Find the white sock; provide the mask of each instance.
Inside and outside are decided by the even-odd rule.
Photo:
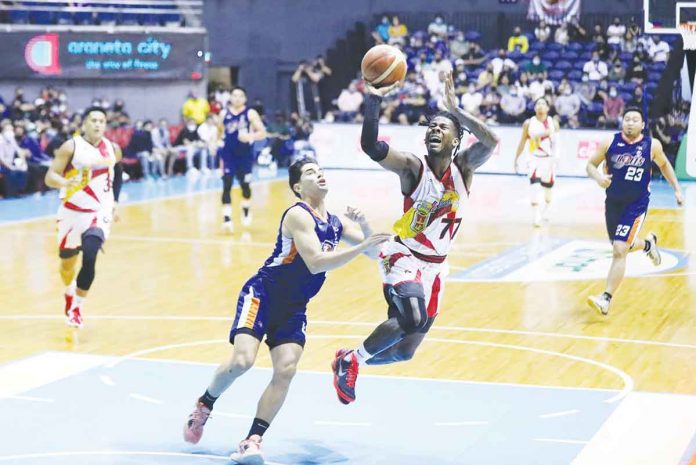
[[[76,285],[76,281],[74,280],[66,287],[65,292],[66,295],[74,296],[75,295]]]
[[[78,308],[82,309],[83,304],[86,299],[86,297],[82,297],[75,294],[72,302],[71,309],[72,310],[76,308]]]
[[[359,365],[362,365],[366,363],[372,356],[365,348],[363,344],[361,344],[354,352],[355,355]]]
[[[230,218],[231,218],[232,214],[232,208],[230,204],[223,204],[222,209],[222,211],[223,217]]]

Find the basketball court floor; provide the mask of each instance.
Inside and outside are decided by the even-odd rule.
[[[602,291],[611,254],[603,222],[603,191],[588,179],[559,178],[550,223],[533,229],[526,177],[476,174],[470,198],[462,204],[467,213],[449,262],[450,271],[440,316],[413,361],[363,369],[357,385],[357,403],[345,407],[336,400],[329,364],[337,347],[357,345],[386,314],[376,263],[363,257],[329,275],[326,285],[309,307],[308,342],[286,404],[263,440],[268,464],[381,464],[564,465],[608,464],[693,465],[696,460],[696,272],[690,252],[696,250],[696,185],[685,184],[686,208],[677,209],[668,185],[653,181],[651,208],[642,232],[657,232],[664,262],[657,269],[640,253],[630,255],[627,277],[605,318],[586,307],[586,296]],[[227,237],[220,232],[219,181],[216,177],[125,184],[120,219],[97,262],[97,276],[84,311],[86,326],[78,332],[64,326],[53,213],[59,204],[55,194],[0,202],[0,334],[0,412],[0,463],[23,465],[106,464],[221,464],[247,431],[260,393],[270,377],[270,358],[263,347],[256,367],[240,379],[219,401],[200,444],[192,446],[182,440],[182,426],[197,397],[204,391],[216,365],[231,352],[226,340],[239,288],[270,253],[282,211],[294,201],[284,172],[264,174],[254,185],[254,224]],[[377,171],[328,170],[330,210],[336,212],[351,204],[365,210],[376,231],[389,231],[403,204],[395,175]]]

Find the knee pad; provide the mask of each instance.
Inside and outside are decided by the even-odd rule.
[[[425,302],[423,289],[421,283],[409,282],[397,284],[396,286],[389,286],[388,290],[390,303],[398,310],[396,317],[401,328],[407,335],[419,332],[427,326],[429,321]]]
[[[223,181],[222,204],[231,204],[231,196],[230,192],[232,187],[233,179],[232,175],[224,175],[222,179]]]
[[[95,275],[95,267],[97,255],[103,244],[104,240],[103,232],[99,229],[93,228],[84,233],[82,239],[82,266],[78,274],[76,282],[78,288],[84,290],[89,290],[94,279]]]

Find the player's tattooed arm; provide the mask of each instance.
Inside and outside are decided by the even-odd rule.
[[[361,136],[361,147],[367,155],[385,169],[395,173],[400,177],[402,193],[411,192],[417,184],[421,168],[421,162],[414,154],[396,150],[383,141],[378,141],[378,131],[380,110],[383,96],[401,83],[396,83],[390,86],[382,88],[375,88],[366,84],[367,94],[364,100],[364,117]]]
[[[670,184],[674,190],[676,202],[679,206],[683,205],[684,200],[683,195],[673,168],[665,154],[660,140],[652,139],[651,155],[653,160],[657,165],[664,177]]]

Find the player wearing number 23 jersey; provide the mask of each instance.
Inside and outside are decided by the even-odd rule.
[[[589,160],[587,166],[587,174],[606,190],[605,213],[607,232],[613,247],[611,268],[608,274],[606,290],[602,295],[588,297],[588,304],[602,315],[607,315],[612,297],[623,279],[626,263],[626,257],[629,252],[643,250],[656,267],[662,262],[657,245],[657,236],[653,233],[648,233],[643,239],[639,238],[639,232],[647,214],[650,195],[651,166],[654,162],[675,191],[675,197],[678,205],[684,201],[673,169],[665,155],[660,142],[643,133],[645,124],[641,110],[637,108],[628,108],[624,113],[621,132],[614,135],[612,139],[601,144],[598,151]],[[601,163],[606,163],[603,171],[599,169]]]

